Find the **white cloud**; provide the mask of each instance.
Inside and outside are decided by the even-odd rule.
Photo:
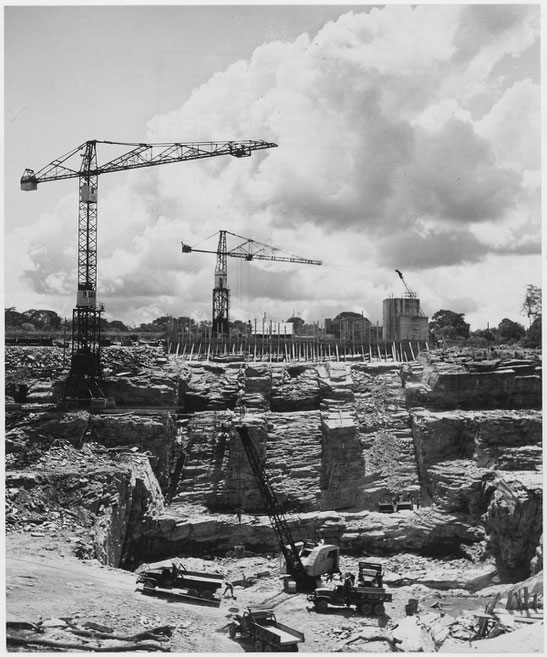
[[[302,35],[292,42],[273,41],[257,48],[249,61],[237,61],[196,89],[181,108],[153,117],[147,125],[149,142],[262,139],[279,143],[279,148],[255,153],[243,161],[225,157],[134,172],[107,188],[101,199],[99,238],[99,292],[116,318],[144,321],[164,314],[209,316],[214,256],[181,255],[180,240],[192,245],[223,228],[307,257],[325,260],[323,267],[294,266],[273,273],[261,268],[248,275],[248,299],[234,297],[234,316],[244,319],[267,311],[285,320],[296,306],[309,322],[349,309],[365,309],[373,322],[381,317],[381,302],[396,286],[393,269],[404,267],[414,274],[418,291],[429,304],[445,307],[457,302],[480,320],[484,299],[495,322],[495,290],[501,289],[504,315],[509,314],[507,288],[487,274],[487,266],[504,255],[533,253],[539,229],[539,93],[524,67],[518,75],[519,55],[538,39],[537,7],[390,6],[363,12],[353,11],[324,26],[317,35]],[[62,240],[47,217],[41,217],[31,250],[30,240],[19,246],[22,263],[30,258],[33,286],[43,294],[65,290],[74,268],[73,242]],[[520,291],[510,284],[514,318],[520,303]],[[74,218],[62,220],[66,230]],[[477,116],[478,98],[483,111]]]

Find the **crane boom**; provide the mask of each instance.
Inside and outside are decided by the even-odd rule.
[[[39,183],[96,175],[183,161],[206,158],[224,155],[231,155],[238,158],[251,156],[251,151],[277,147],[277,144],[264,141],[249,140],[241,141],[211,142],[131,144],[126,143],[100,140],[90,140],[81,145],[42,168],[36,173],[31,169],[26,169],[21,179],[21,190],[26,191],[34,191]],[[130,151],[98,167],[95,161],[92,165],[86,154],[90,145],[102,144],[135,146]],[[70,168],[66,163],[78,153],[84,158],[79,169]]]
[[[213,306],[212,327],[214,335],[229,334],[229,291],[227,283],[227,257],[243,258],[248,261],[257,260],[263,260],[315,265],[321,265],[323,261],[303,258],[292,254],[285,253],[277,248],[256,240],[238,235],[222,229],[219,233],[219,241],[216,251],[195,248],[181,242],[183,253],[195,252],[216,254],[217,258],[215,273],[215,286],[213,290]],[[232,249],[227,249],[226,240],[227,234],[245,241]]]
[[[257,484],[273,528],[279,541],[280,548],[286,561],[289,573],[299,582],[306,582],[308,578],[290,529],[280,507],[279,503],[267,476],[264,466],[260,459],[247,426],[239,424],[236,428],[250,464]]]
[[[41,183],[74,178],[79,178],[77,296],[76,307],[73,312],[72,349],[71,368],[65,391],[65,397],[88,397],[105,396],[98,383],[102,378],[100,363],[100,328],[102,307],[97,308],[96,296],[97,276],[97,253],[98,177],[102,174],[160,165],[170,163],[228,155],[239,158],[250,156],[252,151],[275,147],[274,143],[252,140],[237,141],[174,143],[131,143],[93,140],[89,140],[48,164],[35,173],[33,169],[25,169],[20,182],[22,191],[34,191]],[[102,165],[97,164],[97,143],[131,148]]]

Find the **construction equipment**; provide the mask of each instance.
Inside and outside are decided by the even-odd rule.
[[[304,642],[305,638],[303,633],[279,622],[271,609],[263,607],[251,607],[242,614],[235,615],[228,626],[229,637],[234,639],[239,632],[245,638],[253,639],[255,652],[269,651],[288,652],[298,652],[298,644]]]
[[[216,251],[195,248],[181,242],[183,253],[199,252],[216,254],[217,258],[214,276],[213,301],[212,308],[212,335],[228,335],[229,329],[229,290],[227,280],[227,257],[243,258],[248,261],[257,260],[263,260],[304,264],[321,265],[323,261],[308,259],[286,253],[279,249],[256,240],[238,235],[226,230],[220,230],[218,246]],[[227,234],[245,241],[231,249],[227,250]]]
[[[251,467],[274,531],[278,539],[283,558],[280,570],[282,574],[286,573],[291,576],[298,589],[303,590],[313,589],[321,575],[338,571],[339,565],[339,546],[308,541],[295,542],[276,496],[272,488],[257,449],[253,442],[248,428],[245,424],[236,426]],[[286,587],[290,586],[289,580]]]
[[[408,294],[411,299],[416,299],[417,297],[416,293],[412,290],[409,287],[404,279],[402,272],[396,268],[395,272],[396,272],[403,283]],[[425,317],[425,315],[421,309],[420,307],[419,310],[419,316],[424,317]]]
[[[358,586],[354,587],[351,575],[347,574],[344,584],[339,584],[332,587],[319,587],[314,590],[313,594],[308,596],[308,600],[313,603],[315,609],[322,614],[328,611],[329,606],[354,606],[360,614],[368,616],[373,614],[379,616],[385,613],[384,603],[392,601],[392,594],[387,592],[383,586],[383,573],[381,564],[369,562],[359,562],[359,569]]]
[[[97,272],[97,253],[98,177],[102,174],[225,155],[231,155],[238,158],[250,156],[252,151],[278,146],[264,141],[169,143],[150,144],[89,140],[36,172],[26,168],[21,179],[21,190],[34,191],[40,183],[75,178],[79,178],[77,303],[73,315],[71,367],[64,393],[64,397],[83,398],[105,397],[102,388],[102,371],[100,359],[100,323],[103,306],[97,304],[96,294]],[[106,144],[125,147],[130,146],[130,150],[99,166],[97,162],[97,144]],[[75,159],[75,165],[70,164]]]
[[[173,563],[171,567],[164,566],[145,570],[139,573],[137,577],[137,583],[142,583],[144,589],[154,589],[157,587],[164,589],[185,589],[188,596],[202,598],[212,600],[216,591],[222,586],[224,577],[221,575],[187,570],[182,564]]]

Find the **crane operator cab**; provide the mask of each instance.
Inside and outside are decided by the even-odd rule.
[[[306,574],[311,577],[320,577],[321,575],[335,572],[339,570],[339,547],[335,545],[308,541],[301,541],[295,543],[300,558],[305,569]],[[280,556],[280,574],[288,574],[286,561],[282,553]]]

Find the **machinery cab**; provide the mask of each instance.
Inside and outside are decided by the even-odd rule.
[[[369,562],[359,562],[358,583],[358,587],[368,587],[381,588],[383,585],[383,568],[381,564]]]
[[[305,569],[306,575],[313,578],[339,570],[339,549],[336,545],[306,541],[300,541],[295,544],[300,558]],[[286,560],[282,554],[280,557],[280,570],[281,574],[288,574]]]

